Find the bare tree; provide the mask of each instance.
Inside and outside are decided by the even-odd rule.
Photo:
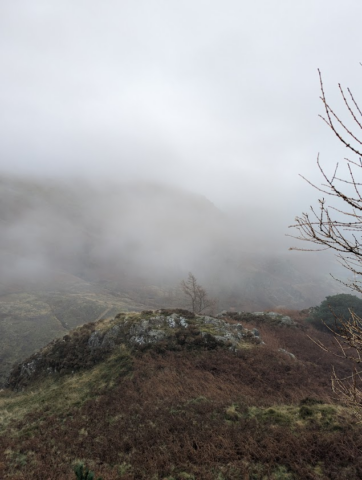
[[[320,116],[338,139],[348,150],[352,157],[343,159],[346,167],[345,174],[339,175],[340,168],[338,162],[332,175],[328,176],[322,166],[318,154],[317,163],[324,182],[319,186],[302,177],[322,194],[318,202],[318,208],[311,207],[309,212],[295,218],[296,223],[290,226],[297,230],[297,234],[293,236],[299,240],[310,243],[310,248],[291,248],[291,250],[301,250],[314,251],[331,249],[335,251],[339,261],[354,277],[351,281],[342,283],[357,292],[362,293],[362,283],[361,279],[362,269],[362,185],[361,180],[362,158],[362,111],[349,88],[345,89],[339,84],[339,89],[347,114],[346,119],[342,119],[332,108],[326,98],[321,72],[318,69],[321,93],[320,97],[324,108],[324,114]],[[332,383],[333,389],[362,416],[362,379],[358,364],[362,363],[362,320],[350,310],[350,317],[347,321],[339,319],[340,326],[333,331],[336,341],[340,348],[340,356],[354,362],[353,374],[347,378],[339,378],[333,370]],[[324,344],[318,344],[324,349]]]
[[[199,285],[194,275],[190,272],[186,281],[183,280],[181,283],[181,287],[185,295],[188,297],[189,305],[193,313],[199,314],[207,309],[211,309],[215,307],[215,300],[209,298],[207,293],[205,289]]]

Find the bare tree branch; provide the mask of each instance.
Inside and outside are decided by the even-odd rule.
[[[312,248],[306,249],[292,246],[291,250],[315,251],[328,250],[334,250],[340,263],[345,269],[353,274],[353,280],[349,282],[339,281],[358,293],[362,293],[362,281],[358,279],[362,276],[362,197],[361,186],[362,152],[358,145],[362,145],[362,122],[358,117],[362,117],[362,110],[349,88],[347,88],[349,99],[340,83],[338,87],[349,119],[358,130],[358,134],[347,126],[347,122],[335,112],[327,101],[321,72],[318,70],[321,94],[320,98],[323,104],[325,114],[319,116],[332,131],[342,144],[358,157],[354,159],[345,158],[347,165],[347,174],[343,176],[339,172],[338,162],[333,173],[329,178],[321,164],[319,154],[317,158],[317,165],[324,182],[319,186],[302,177],[306,181],[324,196],[318,200],[319,205],[317,209],[311,206],[309,213],[303,213],[295,218],[295,223],[291,226],[297,233],[291,236],[301,241],[310,243]],[[333,368],[332,374],[332,388],[346,404],[351,406],[362,420],[362,370],[357,369],[356,365],[362,363],[362,319],[350,310],[350,315],[348,319],[336,318],[336,328],[332,329],[325,324],[333,333],[335,342],[339,348],[339,354],[334,354],[349,361],[354,365],[352,375],[340,379]],[[317,340],[310,339],[326,352],[330,349]],[[334,204],[327,203],[329,198]]]
[[[206,290],[199,285],[194,275],[190,272],[186,281],[183,280],[181,283],[181,287],[184,293],[188,298],[190,302],[190,307],[193,313],[201,313],[207,309],[215,308],[216,301],[208,297]]]

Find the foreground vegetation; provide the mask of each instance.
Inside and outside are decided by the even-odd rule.
[[[125,479],[218,479],[271,479],[276,480],[323,479],[350,480],[362,478],[362,427],[355,423],[351,412],[330,396],[330,354],[323,354],[308,338],[304,326],[281,327],[260,317],[245,320],[244,324],[249,328],[256,325],[266,345],[247,344],[236,352],[216,344],[211,348],[187,341],[179,348],[172,349],[153,347],[141,350],[119,345],[92,367],[88,365],[76,372],[37,378],[21,392],[5,391],[0,394],[0,478],[74,480],[74,466],[82,462],[102,480]],[[335,365],[341,374],[347,374],[349,368],[340,362]],[[327,343],[331,336],[309,329]],[[77,341],[87,328],[77,330]],[[229,317],[230,323],[237,320],[234,314]],[[284,351],[294,352],[295,359]]]

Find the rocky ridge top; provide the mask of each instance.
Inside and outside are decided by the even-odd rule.
[[[48,375],[62,375],[89,368],[106,358],[116,349],[123,346],[132,351],[141,351],[149,349],[153,349],[160,353],[167,350],[198,349],[208,349],[225,348],[235,351],[241,348],[245,348],[246,344],[258,344],[263,343],[258,330],[245,328],[240,320],[252,317],[262,322],[266,318],[281,325],[289,326],[295,324],[290,318],[271,312],[267,313],[223,312],[215,316],[203,315],[196,315],[183,309],[169,310],[162,309],[154,311],[144,311],[140,313],[120,313],[112,320],[102,320],[79,327],[60,339],[55,340],[14,368],[10,375],[8,382],[9,387],[17,390],[25,387],[38,378]]]

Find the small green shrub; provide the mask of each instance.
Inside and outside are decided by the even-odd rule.
[[[94,476],[95,474],[93,472],[89,471],[89,469],[85,467],[83,463],[80,463],[75,466],[74,470],[77,480],[94,480]],[[98,479],[98,480],[102,480],[100,476]]]
[[[305,419],[313,416],[314,414],[314,410],[306,405],[302,405],[299,410],[299,414],[302,419]]]
[[[300,406],[307,405],[307,406],[311,406],[323,404],[323,401],[318,399],[316,399],[312,397],[306,397],[300,401]]]

